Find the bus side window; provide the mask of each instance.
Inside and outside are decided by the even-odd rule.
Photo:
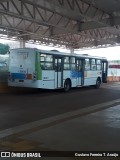
[[[40,65],[42,70],[46,69],[45,68],[45,66],[44,61],[43,63],[42,61]]]
[[[40,54],[40,65],[42,70],[53,70],[53,56],[52,55],[44,54]]]
[[[96,60],[97,68],[97,70],[101,70],[102,69],[101,64],[101,60]]]
[[[64,57],[64,70],[70,70],[70,57],[66,56],[68,57]]]
[[[49,62],[45,62],[45,70],[52,70],[53,68],[53,64]]]
[[[85,70],[90,70],[90,59],[85,59]]]
[[[96,70],[96,60],[95,59],[91,59],[91,70]]]
[[[76,70],[76,68],[75,57],[71,57],[70,60],[71,71],[72,70]]]
[[[71,70],[76,70],[76,65],[75,64],[71,64]]]

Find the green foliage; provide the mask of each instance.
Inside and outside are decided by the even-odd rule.
[[[7,51],[8,53],[10,48],[9,45],[5,44],[7,45],[0,43],[0,54],[3,55],[7,53]]]

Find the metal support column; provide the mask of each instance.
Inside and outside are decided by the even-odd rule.
[[[25,40],[20,40],[20,48],[25,48]]]
[[[74,54],[74,49],[72,47],[70,50],[70,54]]]

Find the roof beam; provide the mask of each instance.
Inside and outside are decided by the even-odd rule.
[[[111,17],[113,16],[100,9],[96,8],[96,7],[81,0],[74,0],[74,5],[72,9],[71,8],[71,4],[70,6],[71,0],[68,0],[64,1],[64,5],[58,0],[52,0],[52,2],[51,4],[49,0],[40,0],[42,1],[37,1],[38,5],[40,5],[40,7],[44,7],[44,9],[46,9],[47,11],[47,9],[51,11],[59,14],[70,18],[74,20],[79,21],[87,19],[96,21],[98,23],[106,25],[107,26],[111,24],[108,21],[104,22],[101,20],[104,19],[105,17],[109,18],[107,17]],[[29,0],[25,0],[28,4],[28,1],[31,1]]]
[[[68,17],[68,18],[76,20],[78,22],[79,22],[78,26],[74,27],[78,30],[77,31],[81,30],[80,31],[91,29],[107,27],[114,27],[112,26],[116,24],[115,23],[116,19],[111,15],[97,8],[92,5],[87,3],[82,0],[74,0],[74,4],[73,1],[68,0],[63,3],[60,2],[62,1],[57,0],[53,0],[51,4],[48,0],[43,0],[39,1],[33,1],[35,2],[34,5],[38,4],[37,5],[37,6],[52,12]],[[83,22],[85,18],[90,19],[94,21],[84,22],[86,23],[81,23],[82,20]],[[115,34],[119,34],[119,30],[114,28],[114,30]],[[28,4],[32,4],[31,0],[25,0]],[[66,31],[64,32],[62,31],[63,34],[67,32]],[[72,28],[70,32],[73,31],[73,28]],[[111,30],[108,31],[112,32],[113,34],[113,31]],[[60,30],[58,29],[56,28],[56,30]],[[70,26],[69,29],[70,31]],[[72,5],[72,9],[71,7]],[[67,28],[66,30],[68,30]],[[76,32],[75,30],[74,32]]]
[[[60,5],[58,1],[58,0],[53,1],[55,0],[53,0],[51,4],[51,2],[47,0],[43,0],[37,1],[35,0],[34,3],[30,0],[24,0],[25,3],[36,6],[37,7],[45,10],[48,11],[56,13],[60,15],[67,16],[65,17],[69,18],[79,21],[82,19],[83,19],[83,15],[78,12],[76,12],[73,10],[72,10]],[[21,1],[23,0],[19,0]]]
[[[105,18],[107,19],[103,19],[103,24],[100,24],[94,21],[84,22],[79,23],[74,26],[74,28],[71,27],[70,29],[70,25],[67,29],[67,27],[62,30],[60,30],[57,28],[54,29],[53,34],[54,35],[64,34],[71,33],[76,33],[76,34],[81,32],[82,31],[94,29],[100,29],[104,28],[105,30],[106,24],[105,26],[104,21],[106,21],[110,22],[111,20],[111,18]],[[106,28],[106,31],[108,31],[113,34],[117,34],[119,35],[120,33],[119,28],[118,30],[116,26],[119,25],[120,25],[120,16],[115,16],[117,17],[113,17],[113,26],[110,26]]]
[[[32,5],[34,11],[38,12],[39,11],[39,7],[41,7],[40,5],[36,6],[37,4],[34,4],[28,0],[24,0],[24,2],[21,0],[21,9],[19,8],[17,8],[17,4],[15,7],[14,1],[12,0],[10,4],[6,4],[8,5],[8,9],[9,10],[5,9],[5,5],[3,9],[0,9],[0,13],[4,15],[6,15],[17,18],[28,21],[35,23],[39,25],[47,26],[48,27],[52,26],[55,27],[53,31],[51,32],[54,36],[55,35],[58,33],[62,33],[60,34],[66,33],[70,33],[68,32],[74,33],[81,32],[79,31],[90,29],[95,26],[95,27],[100,26],[98,27],[103,27],[107,26],[103,23],[108,22],[106,23],[110,22],[110,18],[104,19],[102,20],[102,24],[100,23],[94,22],[90,22],[80,23],[80,21],[77,25],[76,22],[73,23],[71,19],[65,19],[64,17],[60,16],[59,16],[53,13],[52,14],[49,18],[47,21],[47,19],[43,19],[45,13],[42,15],[43,14],[39,13],[39,16],[43,17],[40,19],[39,20],[37,15],[35,16],[32,12],[30,13],[29,9],[27,5],[27,4]],[[13,10],[17,10],[18,13],[17,13],[14,11],[10,11],[10,6],[11,4],[16,8]],[[44,3],[44,7],[47,6],[47,7],[50,6],[50,2],[48,6],[48,4]],[[29,16],[26,16],[25,12],[28,12]],[[57,16],[58,16],[57,21],[56,18]],[[56,24],[55,20],[56,21],[58,22]],[[24,8],[23,10],[23,6],[25,6]],[[43,0],[39,1],[42,2]],[[40,3],[41,5],[43,4],[41,3]],[[72,15],[70,14],[69,14],[70,16]],[[88,26],[89,28],[86,27]],[[16,2],[18,2],[17,0]],[[51,9],[52,11],[52,8]],[[68,11],[67,12],[68,14]],[[75,16],[76,18],[76,15]]]
[[[114,28],[113,25],[120,23],[120,18],[117,17],[116,19],[112,17],[108,14],[101,10],[91,5],[81,1],[82,0],[68,0],[64,1],[56,0],[52,0],[51,4],[50,1],[46,0],[42,0],[38,1],[34,0],[10,0],[6,2],[0,1],[0,14],[1,12],[0,21],[0,26],[9,30],[11,29],[14,30],[18,31],[22,31],[24,37],[25,34],[29,35],[31,39],[32,38],[38,38],[42,35],[43,36],[55,38],[59,38],[59,35],[58,37],[56,36],[58,33],[67,35],[68,33],[75,34],[79,34],[79,37],[84,36],[87,40],[89,36],[91,40],[92,39],[96,41],[100,41],[106,38],[108,43],[112,43],[114,42],[110,40],[107,40],[112,38],[115,31],[117,35],[119,30],[118,30]],[[109,28],[106,29],[110,32],[102,31],[96,31],[98,30],[93,31],[90,29],[103,28],[105,27],[109,27]],[[69,38],[67,37],[66,41],[71,42],[71,39],[69,35]],[[75,40],[75,44],[78,40],[73,38],[72,44]],[[41,32],[39,28],[40,27],[43,26],[43,30]],[[65,41],[64,37],[62,41]],[[82,40],[78,42],[82,43]],[[113,27],[113,30],[110,28],[111,27]]]

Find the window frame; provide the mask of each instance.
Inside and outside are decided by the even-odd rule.
[[[92,71],[96,71],[97,69],[96,59],[95,58],[91,58],[91,67],[90,67]],[[92,63],[92,60],[94,60],[94,63]],[[95,69],[92,68],[95,67]]]
[[[53,54],[41,53],[40,51],[39,55],[40,53],[39,57],[40,56],[40,66],[42,70],[54,70],[54,64],[53,66],[54,59]],[[42,54],[48,56],[52,56],[52,61],[48,61],[47,59],[47,62],[44,58],[44,61],[41,61],[41,57],[44,57],[40,55],[42,55]],[[51,68],[47,67],[46,68],[46,64],[52,64]],[[43,62],[44,66],[41,65]]]
[[[85,58],[85,66],[84,70],[86,71],[90,71],[91,69],[91,59],[89,58]],[[86,69],[86,60],[89,60],[89,69]]]
[[[72,57],[68,56],[64,56],[63,65],[63,70],[70,70],[71,69],[70,66],[70,58]],[[69,58],[69,62],[65,62],[65,58]],[[65,65],[69,65],[69,67],[67,68],[65,68]]]
[[[101,59],[96,59],[96,70],[98,71],[102,70],[102,63]],[[100,63],[97,63],[97,61],[100,61]],[[98,65],[100,68],[101,69],[98,69]]]
[[[77,66],[76,61],[76,57],[72,56],[70,58],[70,70],[75,71],[76,69],[76,64]],[[72,65],[75,65],[75,68],[73,70]],[[72,58],[74,58],[74,62],[72,62]]]

